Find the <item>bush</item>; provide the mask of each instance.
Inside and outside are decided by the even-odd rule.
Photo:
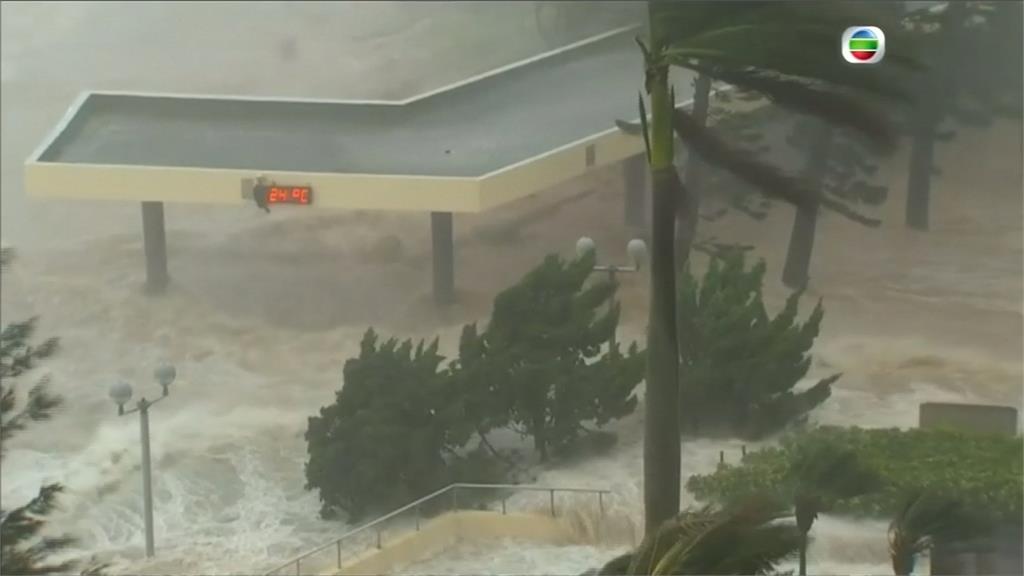
[[[723,502],[762,491],[786,489],[788,473],[799,454],[815,443],[827,443],[839,449],[853,450],[864,464],[877,472],[881,483],[878,491],[837,502],[834,511],[842,514],[888,518],[908,493],[923,492],[958,501],[981,514],[1019,522],[1023,510],[1024,478],[1023,444],[1021,438],[971,434],[942,430],[913,429],[909,430],[822,427],[804,433],[785,437],[780,447],[748,453],[740,466],[722,465],[712,474],[691,476],[686,486],[698,499]]]
[[[532,438],[543,460],[550,450],[564,450],[588,431],[585,422],[599,426],[633,412],[638,402],[633,392],[643,375],[644,359],[634,343],[624,356],[617,346],[602,354],[602,345],[610,339],[618,322],[618,306],[610,305],[616,286],[606,283],[583,286],[593,266],[592,257],[568,263],[551,256],[516,285],[497,296],[490,324],[481,334],[474,323],[463,328],[458,359],[443,367],[436,340],[429,345],[391,339],[381,343],[372,328],[363,337],[359,358],[348,359],[344,368],[344,387],[336,393],[336,401],[310,418],[306,436],[310,461],[306,464],[307,489],[319,489],[324,518],[344,509],[353,518],[399,506],[455,482],[498,482],[512,472],[507,459],[489,444],[486,434],[492,430],[512,426]],[[593,447],[610,444],[607,436],[589,435]],[[478,437],[479,447],[470,442]]]
[[[680,331],[682,423],[685,431],[701,435],[724,434],[755,438],[774,432],[799,419],[830,396],[832,383],[839,378],[838,374],[822,380],[803,392],[793,388],[808,372],[811,361],[809,354],[824,314],[820,300],[803,325],[796,319],[800,294],[792,294],[778,314],[770,318],[765,308],[761,293],[765,268],[763,260],[748,269],[742,251],[734,251],[712,259],[702,282],[698,282],[687,268],[680,277],[678,292],[678,310]]]
[[[575,441],[585,429],[582,423],[593,422],[598,426],[632,413],[638,403],[634,391],[644,375],[644,358],[634,343],[624,355],[616,345],[602,353],[604,344],[611,341],[618,324],[619,310],[613,299],[617,286],[607,281],[584,286],[593,269],[594,257],[590,256],[566,263],[556,256],[549,256],[519,282],[496,297],[491,320],[475,348],[485,350],[482,360],[493,380],[477,382],[492,388],[506,403],[508,418],[521,432],[532,437],[542,460],[547,459],[549,450],[563,450]]]
[[[347,361],[344,368],[344,386],[336,395],[336,402],[321,409],[319,416],[311,417],[305,437],[308,443],[309,460],[306,465],[307,489],[319,489],[323,516],[328,517],[343,508],[353,520],[371,511],[394,508],[456,481],[482,481],[494,479],[472,476],[472,470],[457,462],[461,457],[455,452],[465,441],[449,434],[452,424],[445,420],[447,374],[438,370],[443,358],[437,352],[437,340],[425,347],[422,341],[413,348],[411,339],[401,343],[392,338],[380,344],[372,328],[364,336],[359,357]]]

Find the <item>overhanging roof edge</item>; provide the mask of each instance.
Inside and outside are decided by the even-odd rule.
[[[422,210],[464,212],[479,212],[481,208],[481,179],[476,177],[395,175],[243,170],[227,168],[210,168],[44,162],[25,162],[25,188],[30,197],[135,201],[159,201],[179,203],[239,204],[249,201],[242,192],[243,181],[261,176],[277,181],[312,185],[320,197],[313,207],[328,208],[386,210]]]
[[[25,163],[26,164],[40,161],[41,156],[51,147],[75,118],[92,93],[93,92],[84,91],[79,93],[58,122],[47,134],[42,141],[33,151]]]

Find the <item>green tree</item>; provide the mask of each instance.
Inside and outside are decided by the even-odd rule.
[[[643,357],[634,343],[624,355],[617,346],[605,349],[617,327],[620,307],[613,301],[616,285],[608,282],[586,283],[594,265],[593,254],[567,262],[551,254],[518,283],[495,297],[491,320],[482,336],[483,344],[473,343],[470,349],[486,351],[484,358],[490,380],[476,379],[478,386],[486,387],[485,393],[509,401],[508,420],[519,430],[533,438],[535,447],[542,460],[547,460],[550,450],[564,448],[586,431],[583,424],[592,421],[598,426],[631,413],[637,404],[634,391],[643,376]]]
[[[1022,43],[1022,4],[1018,2],[965,2],[945,2],[928,9],[918,9],[906,17],[905,25],[914,32],[929,58],[928,73],[910,83],[918,102],[907,117],[906,127],[910,143],[905,219],[907,226],[921,230],[928,230],[932,176],[939,173],[934,161],[936,145],[954,138],[956,127],[964,125],[983,126],[1000,116],[1019,117],[1021,112],[1023,62],[1020,47]]]
[[[343,509],[354,519],[374,510],[398,506],[454,482],[496,482],[512,472],[508,461],[487,441],[489,431],[512,426],[531,437],[542,459],[552,450],[567,447],[593,424],[599,427],[634,411],[637,402],[634,391],[643,375],[643,356],[634,343],[625,355],[616,346],[601,353],[617,326],[619,309],[612,301],[616,285],[602,282],[585,285],[594,264],[592,255],[567,263],[552,255],[515,285],[498,294],[487,329],[481,332],[474,323],[463,327],[457,359],[444,366],[436,338],[432,343],[390,340],[380,342],[372,328],[364,335],[359,356],[344,363],[344,384],[332,403],[310,418],[306,436],[310,458],[306,465],[307,489],[318,489],[325,518]],[[476,438],[484,449],[473,446]]]
[[[445,375],[438,369],[443,359],[438,353],[436,340],[427,346],[422,340],[414,347],[411,340],[400,342],[393,338],[380,343],[376,333],[371,329],[364,334],[359,357],[347,360],[344,367],[344,385],[336,394],[336,401],[309,419],[307,433],[309,460],[306,465],[307,489],[319,489],[323,517],[330,517],[341,508],[355,519],[370,511],[398,506],[453,482],[445,457],[462,445],[448,434],[449,425],[438,416],[438,408],[443,407]]]
[[[811,364],[809,352],[817,336],[824,313],[820,301],[802,325],[797,318],[800,292],[790,295],[781,311],[773,317],[768,315],[761,294],[766,265],[761,261],[747,269],[743,252],[736,251],[722,257],[713,257],[701,283],[686,268],[680,277],[678,304],[681,340],[680,356],[687,383],[680,408],[685,424],[684,431],[701,435],[725,434],[756,438],[775,432],[804,415],[829,397],[832,384],[839,378],[839,374],[825,378],[802,392],[793,389],[806,376]]]
[[[739,465],[722,464],[711,474],[690,476],[686,488],[699,499],[715,502],[729,502],[753,493],[775,490],[787,486],[801,456],[818,443],[836,447],[836,451],[852,450],[856,453],[860,461],[878,473],[881,484],[880,490],[836,502],[832,513],[889,520],[907,493],[923,491],[958,500],[980,516],[991,517],[1000,523],[1017,523],[1024,511],[1024,442],[1021,438],[928,429],[869,429],[822,426],[785,435],[779,445],[748,452]]]
[[[676,225],[678,204],[687,208],[695,205],[674,168],[674,135],[707,162],[729,170],[764,191],[798,205],[814,201],[819,193],[801,182],[738,152],[676,105],[668,71],[675,65],[749,91],[759,92],[776,103],[870,135],[880,144],[892,144],[894,137],[885,115],[851,92],[863,91],[891,97],[906,96],[889,75],[903,73],[898,63],[907,61],[899,52],[899,42],[886,54],[889,66],[856,68],[835,66],[835,40],[851,19],[846,6],[773,2],[648,2],[649,32],[647,42],[640,42],[645,64],[644,87],[650,102],[650,118],[640,97],[641,130],[646,144],[652,184],[651,277],[644,462],[645,527],[652,532],[679,509],[680,459],[679,414],[679,349],[675,307]],[[827,198],[818,200],[825,209],[834,206]]]
[[[796,120],[788,137],[789,146],[804,150],[806,161],[804,176],[807,182],[817,187],[820,195],[829,197],[834,203],[836,213],[867,227],[877,227],[881,221],[864,215],[858,211],[861,206],[876,206],[885,201],[888,192],[886,187],[874,184],[869,180],[877,170],[877,163],[869,142],[856,134],[837,130],[827,123],[808,117],[801,117]],[[807,286],[819,211],[818,201],[797,206],[782,276],[785,285],[797,291]]]
[[[9,442],[16,433],[24,432],[31,423],[49,420],[61,404],[61,398],[48,392],[48,381],[44,378],[30,388],[24,405],[19,411],[16,387],[11,381],[29,372],[57,350],[57,339],[51,338],[37,345],[32,343],[37,321],[33,318],[26,321],[7,324],[0,332],[0,461]],[[65,551],[74,541],[70,536],[40,536],[47,523],[46,517],[55,510],[63,486],[57,483],[42,485],[36,496],[24,505],[7,510],[0,510],[0,574],[43,574],[67,572],[73,568],[74,562],[50,562],[47,558]],[[5,246],[0,256],[0,268],[7,268],[12,251]]]
[[[771,498],[758,497],[721,508],[709,507],[678,513],[646,536],[637,549],[613,559],[597,573],[604,575],[661,575],[770,574],[780,562],[794,555],[799,544],[799,536],[792,525],[780,521],[788,515],[784,505]]]

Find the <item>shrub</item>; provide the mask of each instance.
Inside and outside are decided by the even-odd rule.
[[[797,318],[800,293],[791,294],[781,311],[773,317],[768,315],[761,295],[766,264],[762,261],[747,269],[742,251],[733,251],[712,259],[702,281],[697,281],[687,268],[680,277],[678,292],[678,312],[680,325],[681,395],[684,430],[701,435],[727,434],[755,438],[774,432],[799,419],[830,396],[832,383],[839,378],[838,374],[822,380],[803,392],[793,389],[808,372],[811,361],[809,352],[817,336],[824,313],[820,300],[802,325]]]
[[[725,502],[749,494],[787,488],[788,473],[799,454],[813,443],[825,442],[839,449],[853,450],[862,462],[877,473],[880,481],[879,491],[837,501],[834,511],[841,514],[887,518],[897,509],[907,493],[923,492],[961,502],[968,507],[992,518],[1019,520],[1024,509],[1024,463],[1022,459],[1023,439],[940,430],[914,429],[909,430],[823,427],[786,437],[780,446],[749,453],[740,465],[720,465],[713,474],[691,476],[686,486],[698,499]]]
[[[394,338],[379,344],[376,333],[371,328],[364,336],[359,357],[347,361],[344,368],[344,387],[336,393],[336,402],[321,409],[318,416],[311,417],[305,437],[308,443],[309,460],[306,465],[307,489],[319,489],[323,517],[329,517],[342,508],[354,519],[372,511],[394,508],[456,481],[484,481],[493,479],[472,476],[473,469],[456,462],[462,458],[455,452],[465,440],[448,434],[453,425],[445,419],[447,373],[438,370],[443,359],[437,352],[437,340],[427,346],[421,341],[414,348],[410,339],[400,343]]]
[[[584,286],[594,266],[593,255],[566,263],[556,256],[549,256],[517,284],[496,296],[491,320],[477,347],[486,350],[483,359],[493,380],[491,385],[480,380],[479,385],[493,386],[507,404],[509,421],[532,439],[543,461],[550,449],[559,450],[574,442],[585,429],[582,423],[593,422],[598,426],[631,413],[638,403],[633,391],[644,376],[644,360],[635,343],[623,355],[616,345],[602,352],[604,344],[611,340],[618,325],[619,307],[613,302],[616,286],[605,281]]]
[[[602,354],[603,344],[611,338],[618,321],[618,306],[610,305],[616,286],[606,283],[583,286],[593,266],[593,257],[568,263],[551,256],[516,285],[497,296],[491,321],[482,333],[474,323],[463,328],[458,358],[443,368],[436,338],[432,343],[390,340],[381,343],[372,328],[363,337],[359,356],[344,363],[344,387],[336,393],[335,401],[310,418],[306,435],[309,457],[306,467],[307,489],[319,489],[323,517],[345,509],[351,518],[396,507],[455,482],[495,482],[505,479],[511,470],[506,459],[486,440],[488,431],[513,426],[532,438],[543,460],[550,450],[564,449],[589,430],[583,424],[592,423],[598,427],[632,412],[638,401],[633,393],[644,372],[643,357],[634,343],[624,356],[615,345]],[[592,445],[608,445],[607,437],[598,437]],[[470,441],[479,438],[482,449]]]

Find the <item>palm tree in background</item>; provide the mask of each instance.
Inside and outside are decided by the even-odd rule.
[[[793,525],[783,521],[789,514],[785,506],[777,500],[762,496],[756,496],[735,505],[718,509],[709,507],[683,512],[663,523],[658,530],[649,532],[637,549],[613,559],[597,572],[603,575],[678,575],[770,574],[782,560],[792,557],[799,547],[799,534]]]
[[[981,525],[970,518],[965,508],[957,501],[926,492],[913,492],[906,495],[889,527],[888,534],[890,556],[894,573],[898,576],[908,576],[913,573],[918,556],[932,549],[937,541],[951,541],[965,537]]]
[[[639,126],[618,122],[625,131],[644,135],[652,187],[651,250],[651,283],[645,404],[644,488],[645,528],[651,534],[678,512],[680,492],[679,371],[675,278],[677,264],[687,261],[693,235],[675,226],[691,221],[696,202],[682,182],[674,164],[674,141],[676,136],[706,163],[721,167],[768,194],[800,206],[815,203],[825,209],[842,209],[805,182],[757,161],[722,140],[688,111],[677,108],[668,72],[674,66],[733,86],[742,91],[759,93],[776,104],[823,119],[836,126],[858,130],[880,147],[891,148],[896,138],[887,116],[872,102],[875,97],[909,101],[897,78],[911,61],[903,56],[894,26],[884,66],[845,66],[840,57],[839,44],[842,31],[854,22],[871,21],[884,28],[883,15],[872,18],[869,4],[758,2],[705,2],[648,2],[648,40],[638,40],[645,62],[644,86],[650,110],[649,116],[641,94]]]
[[[789,475],[792,503],[797,526],[800,534],[799,565],[799,576],[807,575],[807,553],[810,531],[819,513],[828,511],[836,502],[869,493],[879,488],[880,484],[877,475],[859,461],[856,453],[848,449],[840,449],[828,443],[818,443],[807,446],[794,462]]]

